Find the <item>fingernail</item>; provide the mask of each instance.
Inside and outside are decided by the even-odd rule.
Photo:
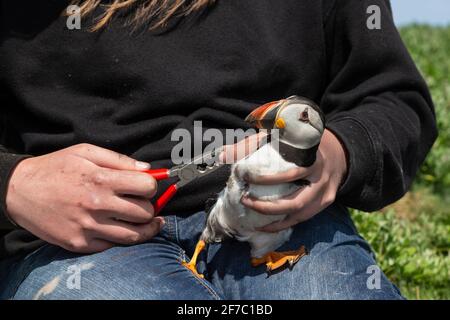
[[[138,161],[135,162],[135,167],[140,170],[145,170],[150,168],[150,164],[146,162]]]

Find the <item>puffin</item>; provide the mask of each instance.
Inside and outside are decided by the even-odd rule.
[[[308,180],[302,180],[274,185],[257,185],[246,182],[249,175],[271,175],[287,171],[297,167],[310,167],[315,161],[317,152],[325,127],[325,120],[324,115],[319,106],[309,99],[298,96],[292,96],[284,99],[267,103],[257,108],[246,117],[245,121],[257,128],[267,130],[270,141],[262,146],[253,153],[233,164],[231,168],[231,173],[225,188],[217,195],[217,200],[207,212],[206,225],[200,237],[192,257],[189,262],[184,261],[182,264],[198,276],[203,278],[202,274],[198,273],[196,267],[198,257],[207,244],[220,242],[230,238],[250,243],[251,264],[255,267],[264,264],[269,275],[274,271],[283,267],[291,268],[307,253],[304,246],[292,251],[280,252],[274,251],[288,241],[293,231],[291,227],[276,233],[268,233],[257,230],[262,227],[271,223],[284,219],[287,215],[264,215],[244,206],[241,202],[241,198],[246,195],[262,200],[269,201],[285,197],[310,184]]]

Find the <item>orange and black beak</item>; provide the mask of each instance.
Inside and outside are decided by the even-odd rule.
[[[280,100],[265,104],[257,108],[248,115],[245,120],[247,122],[253,126],[260,129],[280,129],[284,128],[285,124],[284,120],[278,117],[279,112],[282,105],[285,100]]]

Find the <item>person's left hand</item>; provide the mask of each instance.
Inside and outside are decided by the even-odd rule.
[[[241,202],[246,206],[262,214],[273,215],[283,215],[288,214],[285,219],[268,225],[258,230],[264,232],[277,232],[295,225],[309,219],[333,203],[341,183],[346,176],[347,168],[346,156],[344,148],[340,142],[331,131],[325,130],[317,154],[317,158],[314,164],[309,167],[299,167],[276,175],[256,176],[248,176],[248,183],[268,185],[294,181],[301,179],[309,180],[311,185],[301,188],[292,194],[278,200],[268,201],[254,199],[248,196],[241,199]]]

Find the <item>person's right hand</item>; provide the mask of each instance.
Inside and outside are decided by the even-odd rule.
[[[26,159],[20,162],[13,172],[9,182],[6,199],[7,213],[14,222],[43,240],[74,252],[89,253],[103,251],[117,244],[129,245],[143,242],[157,235],[164,223],[163,217],[154,217],[154,211],[149,199],[156,193],[157,185],[155,179],[142,171],[149,168],[149,164],[136,161],[118,153],[88,144],[80,144],[46,155]]]

